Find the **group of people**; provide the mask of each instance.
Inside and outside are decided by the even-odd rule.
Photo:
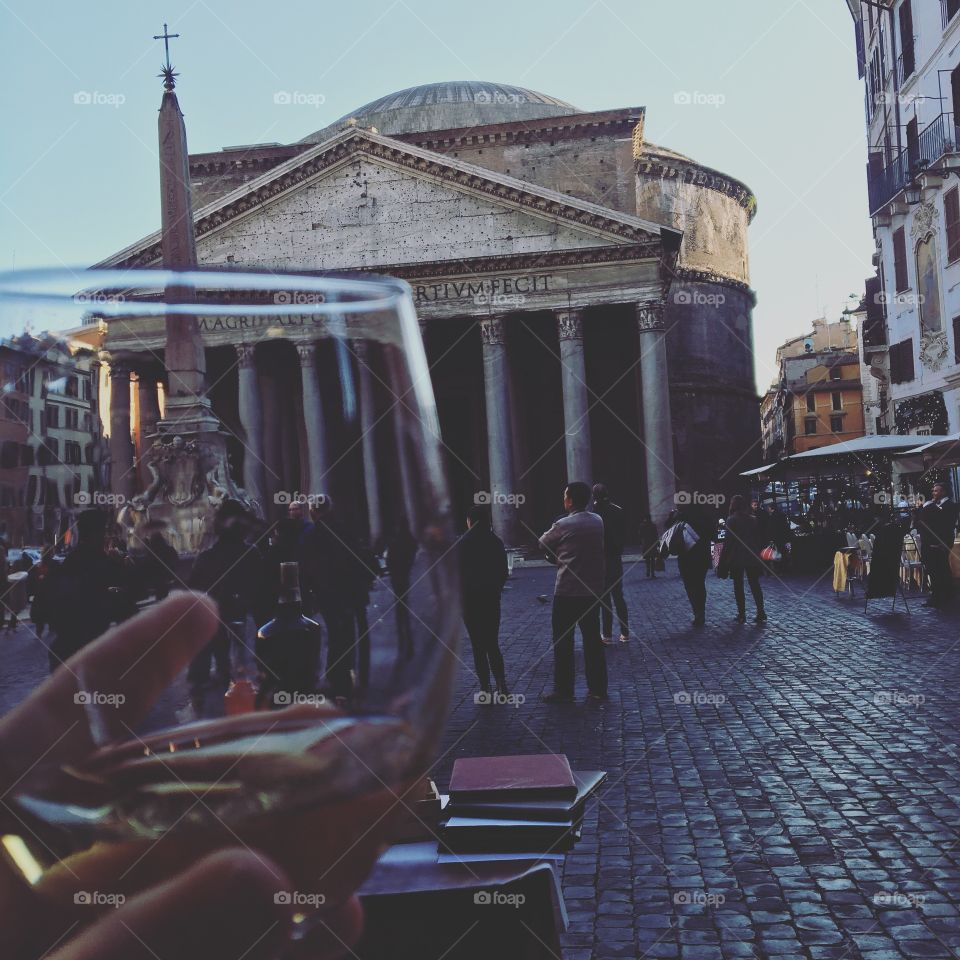
[[[624,511],[612,501],[605,485],[572,482],[564,489],[564,514],[538,541],[548,559],[558,566],[552,612],[554,667],[554,689],[543,698],[549,703],[573,702],[575,675],[574,641],[577,628],[582,633],[588,700],[607,699],[607,670],[604,647],[617,644],[613,637],[614,613],[619,627],[619,643],[629,642],[628,612],[623,593],[623,552],[625,537]],[[482,693],[491,694],[491,679],[498,695],[508,694],[503,657],[499,647],[501,595],[509,571],[504,545],[492,530],[489,508],[477,505],[469,513],[466,533],[459,539],[459,551],[463,618],[472,647],[477,675]],[[654,564],[648,567],[650,577],[654,575]]]

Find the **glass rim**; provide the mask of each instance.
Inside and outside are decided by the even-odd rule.
[[[199,266],[188,270],[109,268],[37,268],[0,272],[0,302],[84,310],[101,318],[182,314],[212,316],[249,315],[264,316],[303,315],[341,315],[395,310],[403,301],[412,298],[412,290],[405,280],[375,273],[320,271],[314,273],[225,269]],[[208,291],[214,296],[208,300],[189,296],[189,292]],[[261,302],[243,293],[274,296]],[[168,296],[170,290],[176,290],[175,299]]]

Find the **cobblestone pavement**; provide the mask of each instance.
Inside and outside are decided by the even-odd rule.
[[[610,778],[588,813],[584,836],[565,863],[564,888],[571,924],[565,940],[567,960],[616,957],[681,958],[887,958],[960,956],[960,761],[956,688],[960,616],[938,614],[911,602],[912,616],[890,616],[888,600],[864,617],[863,603],[833,596],[829,580],[765,581],[770,621],[765,627],[736,625],[731,585],[709,576],[708,626],[694,629],[677,574],[648,583],[637,568],[628,574],[626,591],[635,639],[608,652],[610,699],[605,705],[585,705],[581,662],[576,705],[550,707],[537,701],[551,682],[550,607],[536,598],[551,591],[550,570],[517,570],[505,602],[504,650],[513,690],[527,699],[520,707],[477,707],[470,676],[462,675],[438,773],[442,785],[455,755],[565,751],[576,769],[608,769]]]
[[[609,780],[588,812],[584,833],[564,868],[564,890],[571,923],[565,939],[565,959],[631,957],[708,959],[737,957],[840,958],[960,957],[960,753],[957,746],[958,614],[942,615],[911,602],[912,617],[889,615],[889,602],[877,602],[866,618],[861,603],[834,597],[828,580],[765,581],[770,621],[765,627],[735,625],[731,585],[709,576],[708,626],[694,629],[676,572],[648,583],[639,568],[628,571],[626,592],[635,639],[608,652],[610,701],[586,706],[580,658],[577,704],[547,707],[538,700],[551,684],[550,615],[551,569],[518,568],[504,601],[503,647],[513,691],[526,699],[520,706],[475,706],[472,671],[462,670],[436,776],[444,787],[456,755],[565,751],[575,768],[608,770]],[[0,634],[0,713],[10,708],[46,675],[46,653],[27,626]],[[160,710],[173,711],[183,691],[173,693]]]

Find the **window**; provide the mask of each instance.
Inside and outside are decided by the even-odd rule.
[[[944,202],[947,244],[947,256],[948,262],[952,263],[960,259],[960,188],[954,187],[944,194]]]
[[[910,382],[915,378],[913,344],[912,337],[891,346],[890,353],[891,382],[896,383]]]
[[[26,417],[26,405],[20,400],[9,396],[4,398],[4,418],[22,423]]]
[[[79,411],[75,408],[65,408],[65,428],[74,430],[78,429],[79,419]]]
[[[64,447],[64,462],[73,465],[81,464],[81,448],[79,443],[72,441],[66,441]]]
[[[832,392],[832,409],[835,411],[841,411],[843,408],[842,393],[838,391]]]
[[[59,405],[53,404],[48,404],[46,407],[46,426],[49,428],[59,428],[60,424],[60,419],[59,415],[60,409]]]
[[[898,293],[909,289],[909,282],[907,262],[905,233],[904,228],[900,226],[893,234],[893,246],[896,290]]]
[[[903,80],[909,78],[915,71],[914,29],[912,11],[912,0],[904,0],[899,10],[899,22],[903,69]]]
[[[807,418],[805,421],[805,435],[815,435],[817,432],[817,422],[816,418]]]
[[[909,169],[910,174],[917,173],[920,156],[919,131],[918,121],[915,116],[906,124],[906,141]]]
[[[20,466],[33,466],[35,463],[35,450],[30,444],[22,444],[20,448]]]
[[[808,412],[813,413],[816,411],[816,401],[815,394],[811,392],[806,395],[806,408]]]
[[[953,318],[953,323],[954,357],[955,363],[960,364],[960,316]]]
[[[843,433],[843,416],[833,415],[830,419],[831,431],[834,433]]]
[[[67,376],[65,379],[65,395],[69,397],[78,397],[78,381],[76,376]]]
[[[7,469],[11,469],[16,468],[19,464],[19,444],[14,441],[6,440],[0,446],[0,468]]]
[[[84,413],[83,420],[83,431],[88,434],[92,432],[92,417],[90,413]]]
[[[842,379],[842,368],[838,366],[833,366],[830,371],[830,380],[838,380]]]
[[[944,19],[944,28],[960,10],[960,0],[945,0],[943,9]]]
[[[84,463],[93,465],[94,461],[94,446],[91,442],[85,445],[84,452]]]

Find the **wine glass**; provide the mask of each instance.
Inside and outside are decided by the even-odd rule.
[[[3,798],[0,849],[6,866],[48,905],[52,924],[82,923],[220,847],[243,845],[266,853],[285,868],[298,890],[277,892],[309,905],[337,902],[357,888],[429,766],[444,722],[455,661],[459,616],[453,525],[429,373],[409,288],[403,281],[375,276],[97,269],[85,271],[28,271],[0,276],[0,314],[6,331],[57,328],[89,359],[103,362],[89,404],[110,430],[109,478],[76,490],[70,466],[63,473],[63,502],[105,509],[129,552],[123,562],[135,569],[158,531],[180,554],[171,575],[175,586],[195,584],[198,553],[225,542],[258,565],[256,579],[223,594],[224,575],[206,585],[221,604],[230,669],[256,664],[259,710],[223,717],[224,693],[207,671],[192,688],[181,676],[151,712],[149,703],[124,704],[123,679],[103,690],[103,676],[83,660],[69,662],[60,711],[88,730],[93,752],[65,758],[55,747],[29,764]],[[298,635],[318,644],[321,657],[284,659],[284,643],[303,652]]]

